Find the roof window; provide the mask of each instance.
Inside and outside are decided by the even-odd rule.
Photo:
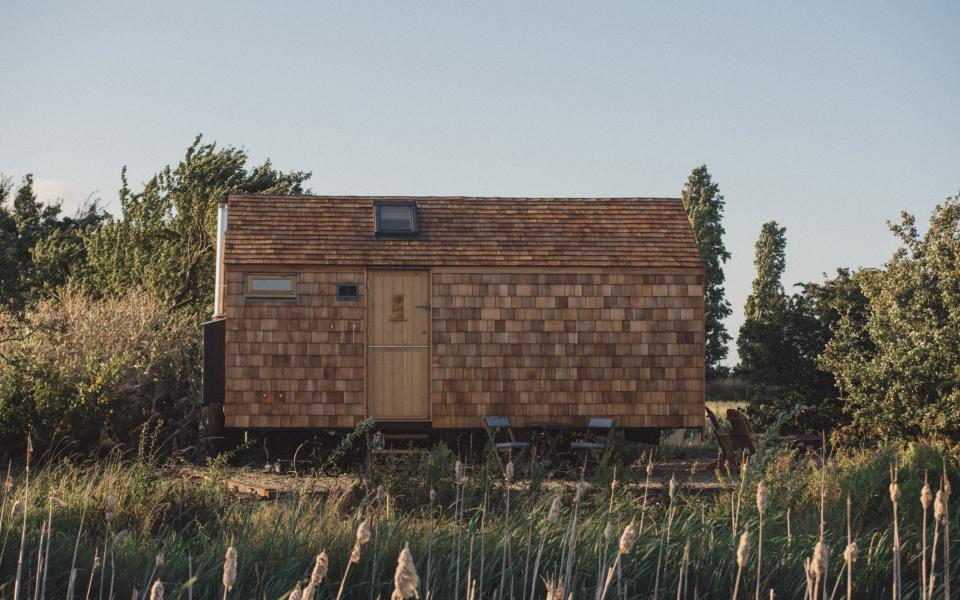
[[[374,204],[377,236],[393,237],[398,236],[414,236],[418,233],[417,210],[416,204],[412,202],[376,202]]]

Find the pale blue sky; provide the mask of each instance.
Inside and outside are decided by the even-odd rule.
[[[735,335],[753,272],[753,243],[763,222],[774,218],[788,229],[788,267],[784,283],[811,280],[840,266],[879,266],[896,246],[884,223],[906,208],[925,220],[934,205],[960,189],[960,3],[510,2],[402,2],[325,4],[318,2],[47,2],[4,0],[0,5],[0,172],[16,176],[33,171],[45,197],[60,196],[72,207],[92,193],[114,210],[120,170],[125,163],[135,184],[180,156],[195,135],[247,148],[256,161],[270,156],[279,168],[313,171],[312,190],[324,194],[432,194],[548,196],[678,196],[690,168],[706,162],[727,199],[728,295],[736,310],[728,325]]]

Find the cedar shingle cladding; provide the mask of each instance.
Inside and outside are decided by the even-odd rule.
[[[351,427],[366,414],[364,399],[365,309],[358,301],[336,300],[336,283],[363,283],[365,273],[361,270],[335,272],[301,271],[296,304],[286,300],[244,300],[244,272],[231,270],[227,274],[226,370],[224,414],[227,427]]]
[[[591,416],[611,416],[623,427],[701,427],[703,416],[703,279],[701,274],[578,273],[436,273],[433,277],[433,424],[440,427],[474,427],[484,415],[510,416],[517,425],[529,421],[582,421]]]
[[[431,377],[432,423],[437,427],[478,427],[482,415],[510,415],[516,424],[540,420],[584,420],[589,416],[612,416],[625,427],[689,427],[702,425],[704,389],[703,267],[685,214],[678,200],[650,199],[399,198],[418,202],[421,240],[377,240],[374,235],[373,201],[390,198],[231,196],[224,263],[227,276],[226,424],[233,427],[351,427],[367,414],[364,395],[366,311],[365,267],[414,266],[431,267],[432,360]],[[244,300],[242,291],[246,272],[300,272],[298,302]],[[336,283],[361,283],[360,301],[337,301]]]
[[[226,264],[400,265],[441,266],[486,265],[490,266],[683,267],[703,268],[685,212],[678,200],[629,198],[611,199],[449,198],[393,198],[417,202],[422,239],[408,240],[375,239],[373,201],[389,198],[232,196],[229,200],[228,230],[225,257]]]

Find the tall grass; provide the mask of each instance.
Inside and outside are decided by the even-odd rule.
[[[219,482],[188,477],[145,462],[60,463],[31,469],[28,497],[26,473],[14,470],[0,537],[23,541],[23,550],[0,555],[0,598],[13,596],[19,565],[19,598],[37,597],[64,598],[69,587],[73,598],[100,597],[99,581],[104,568],[103,598],[129,598],[135,590],[168,598],[304,598],[305,583],[315,599],[426,596],[426,584],[417,573],[429,573],[431,599],[488,598],[544,598],[548,586],[574,598],[651,598],[654,592],[665,598],[721,598],[763,596],[772,588],[776,598],[797,598],[812,586],[814,598],[941,598],[960,565],[950,562],[948,481],[957,479],[956,460],[943,448],[919,445],[897,450],[840,452],[826,460],[773,453],[756,457],[743,475],[719,476],[725,487],[720,492],[700,493],[680,483],[647,488],[644,467],[620,467],[613,485],[611,473],[601,469],[582,482],[546,483],[538,491],[522,478],[505,478],[479,465],[427,481],[417,470],[395,479],[403,484],[385,490],[389,511],[377,505],[374,481],[361,490],[255,500],[230,493]],[[933,502],[932,536],[924,551],[923,507],[920,502],[898,502],[895,533],[889,469],[895,463],[901,498],[920,498],[926,472],[944,472]],[[827,548],[844,548],[842,566],[827,569]],[[762,502],[743,501],[743,490],[757,489]],[[741,561],[737,554],[742,531],[750,531]],[[12,498],[29,502],[11,518]],[[739,531],[735,540],[728,533],[735,517]],[[378,539],[368,549],[372,522]],[[821,580],[808,586],[809,574]],[[611,532],[622,530],[618,544]]]

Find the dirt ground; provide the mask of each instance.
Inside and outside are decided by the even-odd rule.
[[[344,495],[353,493],[362,483],[360,477],[354,474],[347,474],[335,476],[317,475],[299,475],[291,470],[284,472],[269,472],[262,464],[243,467],[229,467],[221,469],[216,473],[205,467],[183,467],[178,475],[183,477],[210,480],[216,477],[222,480],[227,488],[241,494],[247,494],[264,500],[293,494],[326,495]],[[651,493],[659,493],[665,489],[672,476],[676,476],[681,491],[688,493],[715,493],[724,488],[715,472],[716,453],[706,449],[699,451],[693,450],[685,452],[684,457],[656,460],[649,487]],[[644,463],[617,468],[630,471],[629,476],[623,478],[623,489],[643,493],[646,467]],[[546,489],[573,487],[576,483],[576,478],[552,476],[541,482]],[[525,486],[525,481],[520,477],[515,484],[521,487]]]

